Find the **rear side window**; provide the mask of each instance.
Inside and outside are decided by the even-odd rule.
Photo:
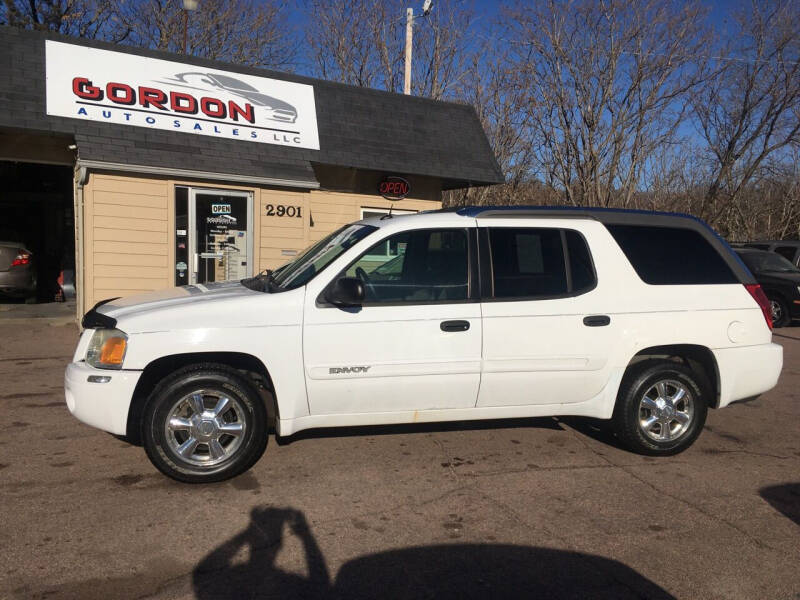
[[[552,228],[490,228],[489,235],[493,280],[493,296],[497,299],[541,298],[574,295],[586,291],[595,286],[595,276],[590,254],[583,237],[575,231]]]
[[[623,251],[640,278],[647,284],[658,285],[727,284],[740,282],[717,250],[699,233],[690,229],[634,225],[607,225],[608,229]]]
[[[794,262],[795,251],[795,247],[791,246],[779,246],[775,248],[775,252],[776,252],[791,261]]]

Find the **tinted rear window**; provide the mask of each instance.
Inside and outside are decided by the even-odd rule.
[[[590,290],[597,284],[592,259],[585,240],[578,231],[553,228],[490,228],[489,233],[495,299],[527,299],[548,298],[580,294]]]
[[[494,278],[494,294],[496,298],[535,297],[564,295],[568,292],[566,267],[560,229],[545,229],[523,228],[518,229],[492,228],[490,232],[490,244]]]
[[[641,279],[648,284],[662,285],[717,284],[738,283],[738,280],[725,261],[711,244],[699,233],[690,229],[633,225],[607,225],[608,229],[623,251]]]
[[[794,260],[795,252],[795,248],[791,246],[779,246],[775,248],[775,252],[783,256],[792,262]]]

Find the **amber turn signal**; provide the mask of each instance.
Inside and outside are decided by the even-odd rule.
[[[100,359],[100,363],[108,365],[121,365],[124,358],[126,347],[126,339],[122,337],[109,337],[104,343],[101,350]]]

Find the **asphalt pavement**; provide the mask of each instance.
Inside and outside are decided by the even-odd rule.
[[[778,387],[757,400],[710,412],[706,429],[691,450],[672,458],[646,458],[626,452],[598,423],[579,419],[536,419],[302,432],[278,444],[273,437],[263,458],[250,472],[223,484],[195,486],[170,481],[152,468],[142,449],[75,421],[64,406],[62,376],[78,337],[75,325],[41,321],[0,320],[0,523],[0,597],[13,599],[216,598],[446,598],[483,597],[574,598],[799,599],[800,587],[800,326],[776,331],[775,340],[785,347],[785,367]]]

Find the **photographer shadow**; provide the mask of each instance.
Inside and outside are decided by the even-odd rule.
[[[302,513],[288,508],[255,508],[249,527],[214,550],[197,565],[193,573],[194,590],[198,599],[288,598],[319,599],[326,598],[481,598],[604,599],[613,600],[638,599],[666,600],[674,597],[655,584],[620,562],[589,554],[535,547],[494,544],[452,544],[403,548],[359,557],[344,564],[332,581],[322,553]],[[276,566],[276,559],[284,544],[284,531],[287,526],[302,544],[308,571],[308,577],[286,572]],[[235,559],[244,550],[249,550],[249,560],[237,564]]]

